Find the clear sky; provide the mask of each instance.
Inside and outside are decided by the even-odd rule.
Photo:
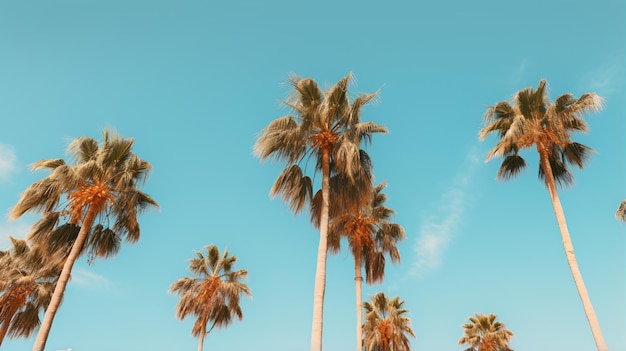
[[[84,257],[77,264],[47,344],[47,350],[99,351],[112,350],[193,351],[198,341],[190,335],[194,320],[178,321],[175,317],[176,296],[167,293],[171,283],[187,274],[187,259],[210,242],[238,257],[237,267],[247,269],[254,300],[243,300],[244,321],[207,335],[206,350],[305,350],[309,348],[318,232],[308,223],[308,213],[295,218],[284,203],[267,195],[283,164],[259,161],[251,152],[259,131],[274,119],[290,112],[279,102],[289,94],[288,74],[311,77],[327,87],[352,71],[352,93],[381,91],[378,102],[363,109],[363,120],[386,124],[391,134],[375,136],[370,151],[377,182],[387,181],[388,206],[396,210],[395,221],[405,227],[408,237],[400,246],[402,264],[388,267],[384,284],[364,287],[364,297],[382,291],[405,300],[417,338],[411,341],[415,350],[460,350],[461,325],[475,312],[494,313],[516,334],[510,345],[516,350],[551,351],[589,351],[595,346],[565,258],[548,192],[537,178],[537,158],[533,152],[524,153],[530,167],[513,181],[498,184],[495,177],[501,160],[483,161],[495,138],[480,142],[477,135],[487,105],[511,98],[515,92],[547,79],[552,99],[563,93],[595,92],[607,99],[604,111],[587,116],[591,131],[574,139],[597,149],[584,171],[574,170],[575,185],[559,191],[581,269],[608,345],[611,351],[626,350],[626,226],[613,217],[620,201],[626,198],[626,91],[625,87],[626,5],[622,0],[575,1],[308,1],[149,1],[91,0],[27,1],[5,0],[0,3],[0,209],[6,215],[26,187],[47,174],[30,172],[29,165],[37,160],[62,157],[70,140],[84,135],[100,139],[106,126],[136,140],[134,151],[154,167],[144,188],[162,207],[140,216],[141,241],[123,247],[118,256],[88,265]],[[348,251],[329,257],[324,317],[324,351],[354,350],[354,295],[353,260]],[[0,248],[8,248],[8,235],[24,237],[37,217],[31,215],[10,223],[5,215],[0,218]],[[31,350],[33,339],[4,341],[3,350]]]

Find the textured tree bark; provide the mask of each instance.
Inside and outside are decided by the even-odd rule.
[[[362,351],[362,287],[361,264],[361,256],[356,254],[355,259],[355,279],[356,301],[356,351]]]
[[[311,345],[310,351],[322,351],[322,345],[323,311],[324,296],[325,292],[326,268],[327,246],[328,217],[329,215],[329,189],[330,167],[330,150],[324,147],[322,157],[322,205],[320,217],[320,238],[318,250],[314,291],[314,306],[312,326]]]
[[[601,332],[600,326],[578,266],[573,246],[567,226],[564,214],[557,191],[554,178],[548,158],[540,153],[540,158],[545,177],[546,185],[548,189],[560,231],[567,260],[569,266],[588,321],[597,347],[599,351],[608,351],[605,341]]]
[[[87,236],[93,224],[98,213],[95,208],[89,207],[81,228],[78,235],[66,260],[63,267],[49,305],[46,312],[35,341],[32,351],[44,351],[45,346],[56,313],[59,307],[63,297],[65,289],[70,278],[73,265],[79,256],[86,241]]]

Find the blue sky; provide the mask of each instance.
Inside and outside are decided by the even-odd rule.
[[[307,215],[294,217],[282,201],[268,197],[269,189],[283,165],[259,162],[251,152],[258,132],[272,120],[290,112],[279,102],[289,94],[288,78],[291,73],[314,78],[324,87],[353,72],[352,93],[381,91],[378,102],[364,108],[363,119],[387,125],[390,135],[376,135],[368,150],[374,162],[376,181],[387,181],[388,204],[408,234],[401,246],[402,264],[388,267],[384,284],[364,287],[364,296],[381,291],[405,299],[417,337],[412,343],[415,350],[460,350],[461,325],[475,312],[494,313],[516,334],[510,346],[517,350],[590,350],[595,347],[564,254],[548,193],[537,177],[537,157],[531,152],[524,153],[531,166],[513,181],[499,184],[495,178],[500,161],[482,162],[496,139],[479,142],[477,135],[486,106],[511,97],[517,91],[547,79],[551,96],[592,91],[606,98],[604,111],[587,116],[591,132],[574,138],[598,151],[583,171],[574,170],[575,185],[560,192],[579,264],[610,350],[626,350],[626,227],[612,216],[626,192],[626,117],[625,87],[626,6],[622,0],[576,1],[509,1],[440,2],[406,1],[262,1],[6,1],[0,3],[0,206],[5,214],[17,201],[21,191],[46,173],[30,173],[29,164],[41,159],[62,157],[70,139],[87,135],[98,139],[107,126],[136,139],[134,151],[154,167],[144,188],[162,207],[139,218],[143,234],[138,244],[125,246],[117,257],[88,265],[84,257],[77,264],[47,344],[47,350],[192,350],[198,342],[191,336],[192,320],[178,321],[175,317],[176,296],[167,294],[170,283],[187,274],[187,259],[210,242],[238,257],[237,267],[247,269],[254,299],[243,301],[244,321],[208,335],[204,347],[214,350],[305,350],[309,346],[318,233],[309,224]],[[329,257],[324,319],[324,350],[334,351],[354,349],[354,286],[352,257],[345,251]],[[8,235],[24,237],[37,217],[29,215],[15,222],[0,217],[0,248],[8,247]],[[30,350],[32,339],[4,341],[3,350]]]

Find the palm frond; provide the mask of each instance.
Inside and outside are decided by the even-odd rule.
[[[622,222],[626,222],[626,200],[623,200],[620,204],[618,208],[615,213],[616,218]]]
[[[572,142],[565,145],[562,149],[562,161],[567,164],[576,165],[581,169],[583,169],[584,164],[591,156],[590,154],[596,150],[576,142]]]
[[[506,157],[503,161],[497,175],[498,180],[506,181],[511,179],[518,175],[521,171],[525,169],[527,165],[525,161],[522,157],[517,154],[513,154]]]
[[[289,209],[296,214],[300,212],[310,200],[312,196],[312,182],[310,178],[303,175],[302,169],[297,165],[294,164],[284,170],[276,180],[270,192],[270,196],[274,197],[280,194],[283,200],[289,204]]]

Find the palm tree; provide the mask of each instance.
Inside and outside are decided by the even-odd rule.
[[[179,279],[170,286],[170,293],[177,293],[181,298],[177,308],[177,317],[182,320],[191,314],[197,318],[192,330],[192,335],[199,338],[198,351],[202,351],[205,336],[212,331],[214,327],[223,328],[228,326],[234,318],[243,319],[242,311],[239,305],[239,299],[242,294],[252,298],[249,287],[241,281],[247,277],[247,270],[233,270],[236,260],[236,256],[230,256],[226,249],[222,255],[216,246],[212,244],[206,247],[206,257],[200,252],[196,252],[197,257],[190,260],[189,270],[194,274],[194,278],[187,277]],[[211,326],[207,332],[208,323],[211,322]]]
[[[255,145],[255,153],[263,161],[269,158],[285,161],[287,165],[275,182],[270,192],[272,197],[280,194],[295,214],[299,213],[312,198],[313,188],[311,178],[305,175],[307,161],[312,156],[316,162],[315,170],[322,173],[321,188],[318,193],[322,200],[320,216],[313,221],[320,223],[320,239],[318,249],[314,290],[314,304],[311,343],[311,351],[320,351],[322,346],[323,301],[325,288],[328,221],[331,167],[351,178],[357,173],[361,163],[360,144],[371,142],[372,133],[387,133],[386,127],[370,122],[361,122],[360,112],[361,108],[376,97],[377,93],[360,95],[351,102],[348,95],[348,86],[351,78],[349,74],[323,93],[314,79],[308,78],[292,77],[291,82],[294,88],[294,93],[285,103],[295,113],[274,120],[262,130]],[[304,171],[300,164],[305,163]]]
[[[40,323],[39,313],[45,309],[49,303],[62,266],[62,261],[59,257],[45,253],[39,248],[31,248],[25,240],[20,240],[10,237],[12,249],[0,252],[0,346],[6,336],[11,337],[29,337]]]
[[[380,292],[375,295],[370,297],[370,302],[364,302],[363,306],[365,310],[365,322],[363,325],[363,339],[362,341],[366,351],[410,351],[410,346],[409,335],[416,338],[411,326],[410,318],[406,316],[409,311],[403,307],[405,302],[396,297],[389,299],[384,293]]]
[[[616,218],[622,222],[626,222],[626,200],[623,200],[620,204],[615,214]]]
[[[400,254],[396,243],[405,239],[405,232],[403,227],[397,224],[392,224],[391,219],[395,211],[384,206],[387,196],[381,192],[387,184],[379,184],[371,192],[362,194],[368,201],[363,203],[362,207],[355,211],[347,210],[332,217],[329,229],[329,250],[334,253],[340,251],[341,236],[347,237],[350,248],[354,258],[357,322],[357,351],[362,351],[362,267],[365,266],[367,284],[381,283],[384,277],[385,261],[385,253],[389,256],[393,263],[400,263]]]
[[[465,351],[513,351],[507,346],[514,333],[506,329],[505,324],[494,320],[498,317],[494,314],[484,315],[476,312],[475,317],[469,317],[470,323],[462,325],[464,331],[464,335],[459,341],[459,345],[470,345]]]
[[[518,154],[521,149],[530,148],[534,145],[539,155],[539,177],[543,179],[548,190],[555,213],[567,259],[570,268],[598,349],[600,351],[607,351],[598,321],[582,278],[557,191],[557,185],[570,185],[573,181],[573,176],[568,169],[568,165],[575,165],[582,169],[584,161],[588,159],[593,149],[571,140],[571,132],[586,132],[589,128],[582,117],[585,112],[598,111],[603,107],[603,99],[594,93],[583,94],[577,99],[570,93],[561,95],[552,104],[548,98],[546,80],[541,80],[536,90],[529,88],[518,91],[511,103],[505,101],[499,102],[494,106],[489,107],[485,116],[485,126],[480,132],[480,139],[484,140],[490,133],[497,132],[499,139],[498,143],[488,154],[486,160],[499,156],[504,158],[497,176],[498,179],[507,180],[515,176],[526,167],[525,160]]]
[[[38,161],[32,165],[33,170],[47,169],[51,171],[50,175],[34,183],[23,192],[19,201],[12,210],[11,216],[14,220],[27,212],[42,213],[42,217],[35,225],[27,239],[46,247],[48,251],[55,252],[62,251],[68,254],[34,345],[33,351],[43,351],[56,313],[60,304],[74,264],[77,259],[83,252],[88,251],[90,258],[112,256],[119,251],[122,238],[131,243],[138,241],[140,236],[140,229],[137,219],[138,214],[149,207],[158,207],[157,203],[148,195],[137,189],[138,184],[144,182],[151,168],[151,164],[137,157],[132,151],[133,139],[123,139],[105,129],[104,140],[100,145],[95,139],[87,137],[76,138],[68,147],[68,153],[72,155],[74,163],[69,165],[62,159],[55,159]]]

